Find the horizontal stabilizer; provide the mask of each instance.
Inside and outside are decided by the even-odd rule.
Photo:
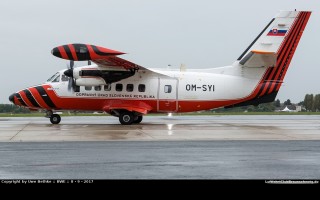
[[[257,50],[253,50],[247,54],[240,62],[240,64],[246,67],[273,67],[276,65],[277,55],[275,52],[263,51]]]

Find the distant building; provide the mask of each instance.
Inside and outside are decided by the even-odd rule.
[[[303,108],[301,107],[303,106],[300,106],[292,104],[293,105],[283,105],[280,107],[278,107],[274,110],[277,112],[301,112]]]
[[[294,112],[294,110],[290,110],[287,105],[283,110],[279,110],[282,112]]]
[[[301,112],[302,110],[302,106],[296,106],[296,112]]]

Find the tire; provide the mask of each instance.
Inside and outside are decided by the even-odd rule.
[[[50,122],[53,124],[59,124],[61,120],[61,119],[60,115],[56,114],[54,114],[50,116]]]
[[[136,116],[136,117],[133,122],[133,123],[138,124],[143,120],[143,116],[142,115],[140,116]]]
[[[131,112],[126,111],[121,113],[120,112],[119,120],[122,125],[131,125],[133,123],[134,119],[133,113]]]

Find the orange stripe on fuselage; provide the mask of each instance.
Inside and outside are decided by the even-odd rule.
[[[14,104],[19,106],[23,106],[20,102],[16,96],[14,96],[14,101],[13,102]]]
[[[29,90],[32,94],[35,99],[41,107],[46,109],[50,109],[50,108],[43,100],[41,96],[38,91],[34,88],[29,88]]]
[[[29,108],[35,108],[33,105],[28,99],[24,91],[20,91],[19,93],[24,102],[26,103]]]

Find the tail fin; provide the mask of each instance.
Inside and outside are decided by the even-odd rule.
[[[243,102],[232,106],[256,105],[263,103],[274,101],[279,90],[299,42],[311,14],[311,11],[281,11],[276,17],[269,22],[269,23],[258,36],[241,55],[238,59],[239,64],[245,67],[267,67],[266,71],[257,87],[251,96]]]
[[[250,67],[254,67],[253,62],[249,66],[248,63],[250,56],[257,54],[276,54],[276,61],[289,57],[292,58],[293,55],[301,37],[303,31],[306,25],[311,14],[311,11],[280,11],[280,13],[268,23],[268,24],[258,36],[241,55],[238,59],[241,64]],[[291,54],[284,57],[280,55],[281,53],[290,48]],[[261,66],[255,66],[260,68]]]

